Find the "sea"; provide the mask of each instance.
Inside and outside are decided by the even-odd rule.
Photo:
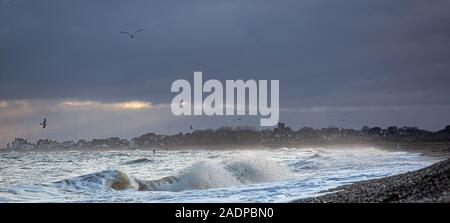
[[[437,157],[429,157],[418,153],[381,150],[372,147],[348,148],[304,147],[300,148],[292,147],[249,149],[240,147],[239,149],[219,150],[196,149],[158,150],[65,151],[24,151],[0,153],[0,202],[80,202],[97,203],[130,202],[161,203],[204,202],[248,202],[252,203],[267,202],[289,202],[297,199],[322,195],[328,189],[359,181],[385,177],[423,168],[441,160]]]

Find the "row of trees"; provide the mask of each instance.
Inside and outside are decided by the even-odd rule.
[[[183,145],[209,145],[232,144],[263,144],[286,143],[300,143],[303,141],[313,141],[317,142],[324,141],[329,141],[341,139],[353,140],[362,139],[375,139],[419,141],[450,140],[450,125],[441,131],[433,132],[426,130],[422,130],[416,127],[404,127],[400,128],[393,126],[385,129],[378,127],[372,127],[365,126],[360,130],[349,129],[332,127],[317,129],[305,127],[295,131],[281,123],[273,130],[269,129],[258,131],[251,127],[239,127],[235,128],[229,127],[224,127],[214,130],[212,129],[198,130],[186,134],[180,133],[176,135],[167,136],[151,133],[143,135],[132,140],[135,146],[139,147],[158,146]]]

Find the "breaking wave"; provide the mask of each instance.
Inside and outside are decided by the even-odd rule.
[[[116,190],[133,189],[139,189],[139,184],[137,180],[133,177],[129,176],[123,172],[118,170],[107,170],[99,172],[83,175],[60,181],[54,183],[63,187],[68,188],[72,187],[78,189],[98,189],[111,188]]]
[[[285,166],[274,161],[253,155],[248,157],[230,158],[223,161],[213,161],[211,160],[199,161],[184,169],[174,176],[170,176],[155,180],[143,180],[134,178],[119,170],[108,170],[80,176],[57,182],[56,183],[65,187],[70,186],[81,189],[97,188],[95,189],[108,188],[118,190],[132,189],[142,191],[172,191],[195,190],[230,187],[250,184],[270,182],[285,180],[290,177],[290,170]]]

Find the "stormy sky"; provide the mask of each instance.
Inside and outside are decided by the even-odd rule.
[[[0,136],[3,144],[18,135],[33,140],[40,138],[53,138],[61,140],[115,136],[132,137],[151,131],[162,133],[188,131],[190,125],[200,129],[211,127],[247,125],[259,126],[259,117],[244,117],[239,123],[227,117],[174,117],[167,106],[174,95],[170,93],[170,84],[177,79],[193,80],[193,71],[202,71],[205,79],[225,80],[230,79],[280,80],[280,120],[296,129],[303,126],[322,127],[330,126],[360,128],[364,125],[387,127],[391,125],[412,126],[433,130],[441,129],[450,122],[450,2],[446,0],[421,1],[417,0],[377,1],[355,0],[328,1],[322,0],[189,0],[184,1],[156,0],[129,1],[119,0],[42,0],[38,1],[0,0]],[[132,32],[139,29],[144,29],[132,39],[119,32],[124,31]],[[49,127],[43,131],[38,124],[45,116],[49,121]]]

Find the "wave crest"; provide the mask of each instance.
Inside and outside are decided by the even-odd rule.
[[[165,177],[157,180],[142,180],[129,176],[125,173],[117,170],[111,170],[94,173],[76,177],[58,182],[67,185],[71,185],[78,188],[95,187],[104,187],[116,190],[134,189],[144,191],[174,191],[193,190],[230,187],[256,183],[272,182],[289,178],[290,172],[288,168],[274,161],[253,155],[248,157],[244,156],[228,159],[224,161],[214,161],[210,160],[200,161],[182,170],[174,176]]]
[[[55,183],[65,187],[69,186],[74,187],[80,189],[97,189],[110,188],[116,190],[135,189],[139,190],[139,184],[134,177],[129,176],[123,172],[118,170],[107,170],[99,172],[88,174],[56,182]]]

